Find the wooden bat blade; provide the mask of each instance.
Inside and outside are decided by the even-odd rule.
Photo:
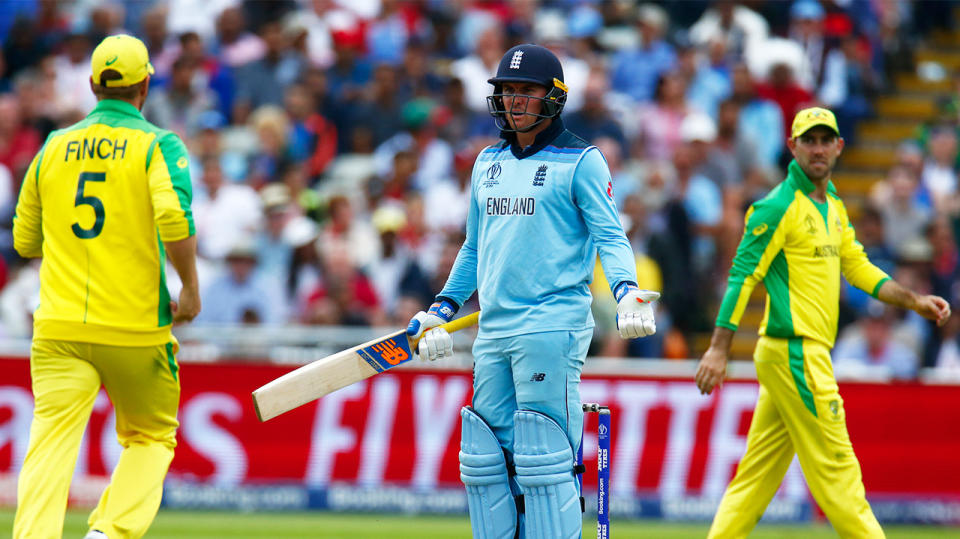
[[[262,421],[267,420],[387,369],[412,359],[408,340],[403,330],[334,354],[300,367],[264,385],[253,392],[253,399],[258,418]]]
[[[294,370],[262,386],[252,393],[255,410],[260,421],[265,421],[342,388],[411,360],[416,343],[409,341],[405,331],[401,330],[318,360]],[[479,315],[478,311],[442,325],[449,333],[477,324]]]

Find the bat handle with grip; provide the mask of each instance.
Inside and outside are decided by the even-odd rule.
[[[479,319],[480,311],[476,311],[470,314],[435,327],[445,329],[449,334],[477,324]],[[411,348],[416,348],[420,340],[419,338],[411,342]]]

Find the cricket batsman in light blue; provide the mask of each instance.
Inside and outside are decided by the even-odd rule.
[[[432,360],[452,355],[450,334],[436,326],[448,321],[476,290],[482,312],[474,352],[473,405],[463,408],[460,471],[466,488],[473,535],[479,539],[564,539],[581,537],[583,504],[576,479],[575,458],[581,439],[583,418],[579,390],[581,371],[592,335],[591,295],[588,288],[598,252],[606,277],[618,302],[617,325],[622,338],[644,337],[656,332],[652,306],[659,293],[638,289],[634,255],[620,223],[613,196],[611,175],[600,151],[564,128],[560,115],[568,93],[558,57],[544,47],[526,43],[508,50],[500,62],[487,105],[504,141],[481,151],[473,168],[466,238],[444,287],[429,310],[415,315],[406,333],[420,338],[418,354]]]

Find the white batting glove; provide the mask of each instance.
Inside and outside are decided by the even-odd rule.
[[[447,302],[441,301],[433,304],[427,312],[420,311],[411,319],[406,332],[408,337],[412,340],[420,339],[418,344],[417,351],[421,357],[433,361],[438,359],[452,357],[453,353],[452,339],[449,333],[444,329],[436,327],[449,321],[454,315],[456,311],[455,307]]]
[[[629,339],[653,335],[656,331],[652,302],[660,298],[660,293],[654,291],[642,290],[629,283],[623,283],[616,288],[615,295],[618,301],[617,314],[617,325],[620,336],[625,339]]]

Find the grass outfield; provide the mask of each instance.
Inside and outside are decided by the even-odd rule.
[[[150,539],[183,539],[232,538],[255,539],[290,538],[361,539],[380,538],[457,539],[470,537],[469,520],[464,516],[414,516],[328,513],[247,513],[166,511],[162,509],[147,536]],[[708,526],[704,524],[684,524],[655,521],[613,521],[610,534],[618,539],[631,538],[683,539],[705,537]],[[838,537],[828,525],[760,525],[750,539],[813,539]],[[960,528],[889,526],[885,530],[889,539],[918,539],[960,537]],[[67,517],[64,532],[65,539],[79,539],[87,532],[86,512],[69,511]],[[13,522],[13,510],[3,508],[0,512],[0,536],[7,536]],[[584,539],[596,536],[595,523],[587,522],[584,528]]]

